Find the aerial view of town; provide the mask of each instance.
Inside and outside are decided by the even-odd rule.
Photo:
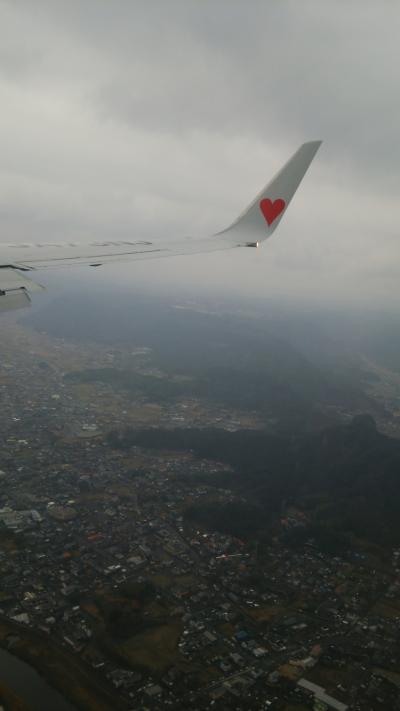
[[[400,678],[400,544],[377,535],[374,540],[354,531],[350,540],[320,535],[315,525],[313,495],[282,498],[276,513],[257,507],[264,499],[258,478],[249,490],[237,484],[231,444],[221,443],[221,454],[204,455],[204,433],[215,432],[215,438],[264,437],[278,421],[258,408],[242,408],[180,391],[188,375],[167,374],[155,365],[150,347],[144,343],[110,346],[89,341],[79,343],[42,332],[11,317],[3,318],[0,351],[0,571],[0,653],[29,665],[44,688],[28,692],[7,677],[1,678],[0,695],[5,708],[55,708],[53,693],[61,694],[56,708],[78,709],[275,709],[280,711],[398,709]],[[357,422],[370,441],[376,426],[354,408],[354,412],[337,410],[338,431],[348,431]],[[243,457],[250,477],[253,441]],[[394,430],[396,419],[382,416],[382,426]],[[375,411],[383,411],[383,393]]]
[[[400,711],[400,250],[399,245],[400,3],[395,0],[150,0],[0,0],[0,711]]]

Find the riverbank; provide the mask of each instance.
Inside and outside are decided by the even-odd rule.
[[[15,691],[0,679],[0,704],[4,706],[5,709],[9,709],[13,711],[31,711],[30,707],[14,692]]]
[[[32,667],[55,689],[79,711],[126,711],[129,707],[127,703],[116,698],[110,685],[94,670],[79,658],[42,632],[0,617],[0,647]],[[22,704],[20,709],[16,707],[19,711],[27,711]],[[5,693],[10,690],[5,683]]]
[[[0,649],[0,700],[7,711],[55,711],[76,711],[76,707],[71,705],[62,695],[59,691],[50,686],[44,678],[28,664],[4,649]]]

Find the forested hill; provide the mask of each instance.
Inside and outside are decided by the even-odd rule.
[[[248,501],[261,507],[265,519],[270,521],[281,512],[282,502],[292,502],[309,512],[311,519],[333,529],[382,543],[400,543],[400,441],[386,437],[378,432],[371,416],[357,416],[349,425],[333,427],[316,434],[298,437],[275,437],[262,432],[249,431],[229,432],[217,429],[192,430],[142,430],[111,434],[109,440],[110,446],[128,448],[135,445],[156,449],[191,450],[200,457],[215,459],[228,463],[234,467],[234,473],[222,481],[214,478],[214,482],[226,484],[246,497]]]

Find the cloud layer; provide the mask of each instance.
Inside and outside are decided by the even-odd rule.
[[[244,294],[289,294],[299,298],[354,300],[394,304],[400,295],[400,261],[397,193],[400,174],[400,142],[399,51],[400,8],[396,0],[338,0],[321,4],[320,0],[281,0],[277,2],[230,0],[193,0],[140,2],[96,0],[36,0],[0,1],[0,239],[24,241],[138,236],[146,238],[215,232],[228,224],[302,141],[323,138],[324,144],[277,234],[262,250],[179,259],[172,263],[142,263],[118,270],[118,279],[204,285],[208,291],[235,289]],[[117,279],[115,267],[95,278]]]

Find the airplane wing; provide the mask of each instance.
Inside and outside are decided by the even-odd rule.
[[[211,237],[194,239],[188,238],[175,241],[143,241],[137,240],[111,241],[95,241],[84,244],[72,242],[65,243],[15,244],[0,244],[0,311],[23,307],[30,304],[29,293],[43,289],[40,285],[26,277],[26,272],[32,272],[36,270],[81,265],[96,267],[111,262],[123,262],[224,250],[242,247],[256,247],[271,236],[285,213],[291,200],[320,145],[320,140],[303,144],[284,166],[230,226]]]

